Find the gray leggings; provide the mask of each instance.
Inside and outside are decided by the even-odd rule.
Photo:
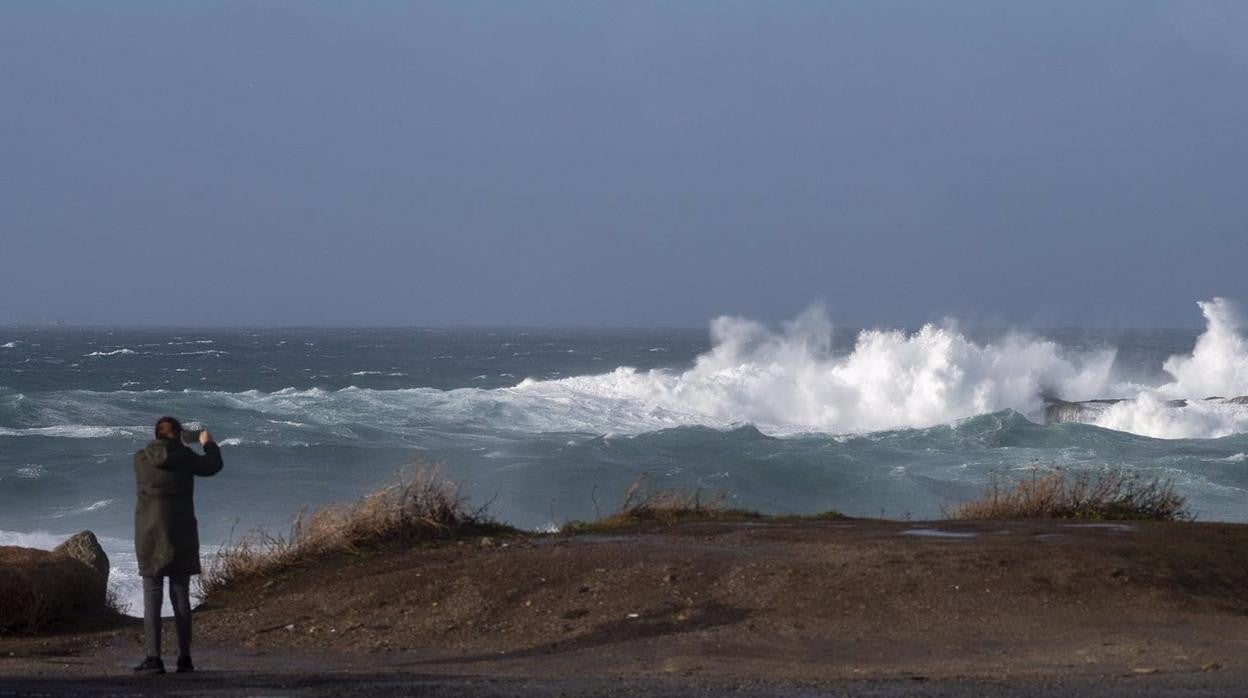
[[[159,657],[161,653],[161,613],[163,602],[163,585],[164,577],[146,577],[142,577],[144,596],[144,622],[146,654],[150,657]],[[169,576],[170,598],[174,613],[176,630],[178,638],[179,656],[190,656],[191,630],[191,617],[189,576]]]

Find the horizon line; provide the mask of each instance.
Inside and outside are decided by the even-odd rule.
[[[462,331],[485,330],[528,331],[534,330],[555,331],[581,330],[586,331],[659,330],[708,331],[708,325],[662,324],[645,325],[635,324],[598,325],[592,324],[367,324],[266,324],[255,323],[190,325],[130,323],[0,323],[0,330],[195,330],[203,331],[248,330],[369,330]],[[1174,331],[1201,330],[1206,328],[1207,324],[1177,325],[1132,325],[1018,324],[1008,325],[955,322],[950,325],[932,321],[918,323],[887,324],[883,323],[862,324],[848,323],[832,325],[834,333],[837,329],[891,329],[916,330],[928,325],[945,326],[975,330],[1031,330]]]

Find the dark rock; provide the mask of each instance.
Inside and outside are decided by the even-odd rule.
[[[93,565],[70,555],[22,547],[0,547],[0,632],[23,631],[28,632],[39,631],[50,625],[71,620],[83,614],[104,609],[106,600],[107,574],[101,576]]]
[[[1046,424],[1056,424],[1068,422],[1081,422],[1093,420],[1101,413],[1113,405],[1123,401],[1119,399],[1108,399],[1071,402],[1062,400],[1052,399],[1046,403],[1044,414]]]
[[[110,570],[110,565],[108,557],[94,534],[90,531],[83,531],[69,538],[53,549],[52,553],[70,557],[87,565],[99,576],[102,589],[100,599],[102,604],[107,589]]]

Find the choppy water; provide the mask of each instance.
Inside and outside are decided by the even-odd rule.
[[[133,488],[130,455],[146,441],[155,418],[166,413],[208,424],[224,446],[226,471],[199,487],[197,508],[207,548],[252,525],[280,525],[303,505],[354,498],[414,460],[442,463],[475,502],[491,501],[494,515],[520,526],[545,527],[594,514],[594,498],[607,509],[639,473],[648,472],[658,483],[723,489],[741,506],[772,512],[812,512],[833,509],[861,516],[938,516],[941,505],[975,495],[993,472],[1051,464],[1074,466],[1115,465],[1174,479],[1202,519],[1248,521],[1248,408],[1241,406],[1167,408],[1164,399],[1248,394],[1248,350],[1229,304],[1210,303],[1205,331],[1127,331],[961,332],[944,326],[905,331],[833,332],[818,312],[773,331],[743,320],[719,319],[709,333],[699,330],[138,330],[0,329],[0,543],[49,547],[70,533],[90,528],[102,536],[127,595],[137,595],[131,539]],[[1097,424],[1038,424],[1043,396],[1138,398],[1097,417]]]

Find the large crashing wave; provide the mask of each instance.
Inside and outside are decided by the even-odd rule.
[[[715,426],[747,422],[769,430],[847,432],[929,426],[1007,408],[1033,413],[1042,406],[1042,395],[1051,392],[1091,399],[1108,389],[1115,352],[1109,349],[1068,357],[1056,343],[1013,334],[994,344],[976,344],[951,326],[928,325],[915,332],[876,329],[861,332],[851,353],[839,356],[831,352],[832,327],[821,310],[815,309],[774,333],[758,323],[738,318],[719,318],[712,323],[713,348],[682,374],[660,369],[644,372],[622,367],[609,374],[550,381],[524,381],[515,391],[583,404],[597,398],[632,404],[630,412],[680,415],[684,421]]]
[[[1198,303],[1206,322],[1206,330],[1199,336],[1191,354],[1171,356],[1162,367],[1174,380],[1156,387],[1129,385],[1118,387],[1119,391],[1135,399],[1115,404],[1097,417],[1093,423],[1112,429],[1162,438],[1215,438],[1248,431],[1248,406],[1204,399],[1212,397],[1234,397],[1248,395],[1248,342],[1241,334],[1243,320],[1236,307],[1224,297]],[[1177,408],[1168,405],[1167,400],[1187,400],[1185,407]]]
[[[1171,380],[1147,386],[1115,379],[1115,349],[1074,352],[1053,341],[1015,333],[991,342],[974,342],[950,323],[926,325],[917,331],[874,329],[861,331],[849,352],[832,350],[832,327],[822,310],[812,310],[776,331],[740,318],[719,318],[711,324],[713,346],[686,370],[618,368],[609,373],[554,380],[526,380],[509,388],[437,390],[433,388],[251,391],[234,393],[205,391],[114,393],[71,391],[29,399],[0,390],[0,412],[17,415],[14,428],[0,429],[0,436],[105,436],[96,429],[118,429],[116,436],[144,433],[138,427],[98,427],[91,424],[136,424],[156,412],[220,415],[241,434],[242,443],[266,444],[353,441],[363,434],[386,433],[404,439],[428,440],[435,435],[572,432],[634,434],[693,424],[721,428],[751,423],[768,434],[822,433],[841,434],[931,426],[1009,409],[1041,421],[1046,397],[1073,401],[1115,397],[1123,400],[1076,418],[1099,426],[1158,438],[1214,438],[1248,431],[1248,405],[1203,398],[1248,396],[1248,347],[1236,309],[1224,298],[1199,303],[1208,325],[1189,354],[1169,357],[1161,366]],[[1175,407],[1172,400],[1187,400],[1186,407]]]
[[[1248,395],[1248,341],[1240,335],[1243,321],[1235,306],[1223,297],[1197,303],[1206,319],[1206,330],[1198,339],[1191,355],[1170,357],[1162,366],[1175,380],[1159,387],[1156,392],[1168,398],[1193,399],[1212,396]]]
[[[852,352],[837,356],[831,352],[832,327],[821,310],[810,311],[778,332],[741,318],[718,318],[712,325],[714,347],[685,372],[621,368],[609,374],[550,381],[526,381],[513,390],[528,397],[569,404],[615,403],[617,410],[712,426],[748,422],[773,432],[814,431],[837,433],[929,426],[1008,408],[1035,416],[1048,395],[1073,400],[1113,397],[1131,398],[1097,415],[1093,424],[1159,438],[1210,438],[1248,431],[1248,410],[1241,405],[1204,403],[1199,398],[1248,394],[1248,342],[1240,336],[1238,315],[1229,300],[1218,298],[1199,304],[1208,324],[1190,355],[1170,357],[1162,366],[1175,380],[1156,387],[1113,381],[1114,349],[1072,354],[1053,342],[1014,333],[995,343],[976,344],[952,326],[927,325],[916,332],[876,329],[861,331]],[[1186,408],[1167,406],[1166,399],[1192,399]]]

